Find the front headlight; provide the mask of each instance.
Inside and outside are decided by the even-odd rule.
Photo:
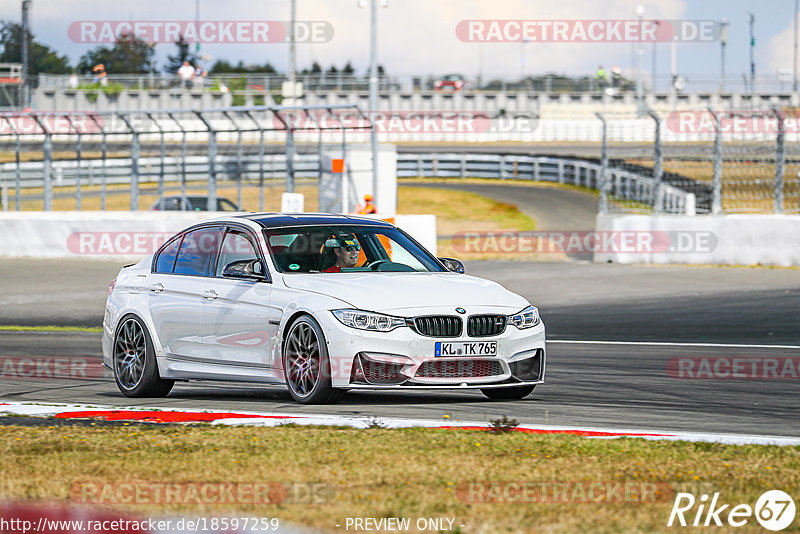
[[[372,331],[387,332],[406,325],[405,318],[386,315],[370,312],[348,309],[342,310],[332,310],[333,315],[344,325],[356,329]]]
[[[513,325],[520,329],[530,328],[539,324],[540,320],[538,309],[534,306],[530,306],[516,314],[508,316],[508,323]]]

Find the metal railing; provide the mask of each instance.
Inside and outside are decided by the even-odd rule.
[[[336,144],[338,153],[345,154],[349,143],[367,141],[372,117],[355,106],[312,106],[290,107],[263,106],[213,109],[122,112],[0,114],[0,185],[4,210],[53,209],[57,197],[60,209],[84,209],[83,196],[100,197],[99,209],[106,209],[106,194],[123,194],[118,184],[128,184],[128,208],[139,209],[140,183],[156,184],[159,201],[170,187],[186,195],[187,182],[199,182],[213,201],[219,180],[234,188],[241,205],[242,187],[259,187],[259,209],[263,209],[264,181],[285,178],[287,191],[293,191],[295,177],[312,178],[321,175],[320,157],[324,145]],[[690,131],[681,131],[683,118],[660,115],[650,110],[642,119],[628,114],[599,113],[594,119],[563,119],[563,127],[543,131],[541,124],[530,127],[520,137],[540,154],[399,154],[397,175],[448,178],[467,177],[550,181],[596,189],[600,193],[599,210],[676,213],[797,212],[800,202],[800,145],[796,143],[799,114],[787,109],[738,112],[707,110],[690,113]],[[443,131],[439,124],[436,134],[421,134],[425,140],[480,142],[501,139],[492,127],[483,132],[466,133]],[[378,132],[382,142],[414,140],[409,133]],[[753,119],[752,127],[737,128],[740,117]],[[288,119],[293,112],[305,119],[298,122]],[[65,197],[74,198],[74,203],[66,207]],[[537,140],[562,143],[537,145]],[[297,156],[296,139],[303,153]]]
[[[547,74],[534,74],[523,77],[503,75],[463,76],[463,91],[518,91],[552,93],[599,93],[607,90],[616,93],[635,92],[635,80],[633,74],[629,74],[618,83],[596,78],[595,73],[570,77]],[[764,74],[756,76],[753,80],[746,76],[730,74],[724,77],[702,73],[688,73],[681,76],[682,84],[680,92],[674,88],[672,75],[647,76],[643,81],[646,92],[690,94],[700,92],[727,93],[792,93],[792,79],[784,74]],[[367,91],[369,83],[368,75],[349,74],[342,72],[298,73],[297,80],[303,83],[304,91]],[[210,73],[205,76],[204,85],[208,87],[220,82],[229,86],[245,86],[268,92],[281,89],[281,84],[289,78],[285,74],[247,73]],[[105,78],[107,84],[118,84],[126,88],[137,89],[152,89],[176,87],[182,83],[176,74],[155,72],[147,74],[108,74]],[[436,89],[436,82],[442,79],[444,73],[418,73],[414,74],[381,75],[379,79],[380,91],[423,91]],[[73,88],[93,83],[93,75],[79,75],[76,80],[67,75],[40,74],[32,79],[34,86],[44,89]],[[449,90],[450,85],[445,85],[443,90]]]
[[[693,193],[659,181],[653,177],[614,167],[604,169],[603,164],[580,159],[518,155],[439,153],[416,154],[404,153],[398,155],[398,177],[461,178],[487,178],[544,181],[593,189],[600,189],[603,175],[606,181],[605,191],[617,201],[627,201],[628,210],[637,207],[630,202],[638,204],[641,208],[668,213],[694,214],[696,201]]]
[[[0,153],[13,154],[14,161],[3,163],[0,178],[4,211],[9,209],[8,187],[13,182],[15,211],[21,210],[23,189],[41,187],[42,208],[46,211],[53,210],[54,186],[74,186],[75,210],[82,210],[83,186],[100,184],[101,210],[106,206],[107,184],[129,183],[130,210],[139,210],[140,181],[157,182],[159,202],[163,200],[166,181],[179,181],[181,196],[186,199],[187,182],[197,177],[206,182],[209,209],[216,208],[217,183],[221,178],[235,183],[240,204],[244,180],[257,180],[259,187],[259,205],[263,208],[264,181],[279,175],[286,178],[286,191],[293,192],[295,176],[322,175],[318,161],[325,141],[337,143],[346,155],[349,133],[372,128],[370,120],[355,106],[304,106],[278,107],[263,106],[201,110],[177,110],[130,112],[54,113],[20,113],[0,115]],[[316,162],[309,164],[309,158],[295,155],[294,135],[303,131],[305,140],[316,135]],[[267,156],[266,133],[282,138],[283,154]],[[283,161],[281,170],[270,168],[276,161]],[[347,122],[354,115],[361,119],[354,125]],[[299,127],[298,116],[306,118]],[[326,120],[323,124],[319,117],[323,112]]]

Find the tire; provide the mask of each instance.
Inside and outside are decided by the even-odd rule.
[[[290,394],[295,401],[304,404],[328,404],[338,402],[346,391],[332,387],[331,367],[324,334],[321,328],[315,319],[309,315],[302,315],[293,322],[289,328],[285,339],[283,353],[283,365],[285,378]]]
[[[116,383],[120,391],[127,397],[165,397],[171,390],[174,384],[174,380],[162,380],[159,375],[152,341],[149,332],[140,318],[129,314],[121,319],[114,337],[113,349],[113,370]]]
[[[488,398],[492,400],[519,400],[524,398],[531,394],[535,388],[535,384],[534,386],[509,387],[499,388],[489,388],[481,389],[481,392]]]

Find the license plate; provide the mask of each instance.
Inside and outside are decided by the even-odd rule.
[[[435,342],[435,357],[452,357],[475,356],[495,356],[497,353],[497,341],[492,341],[488,342]]]

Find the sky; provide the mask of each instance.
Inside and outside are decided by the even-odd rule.
[[[535,75],[551,72],[573,75],[594,73],[598,65],[617,65],[626,73],[634,69],[634,45],[627,43],[530,42],[526,43],[464,42],[456,36],[456,27],[461,20],[507,19],[520,20],[583,20],[636,19],[636,6],[644,7],[644,18],[679,20],[729,20],[726,72],[733,77],[749,72],[749,12],[755,16],[755,61],[757,74],[776,75],[780,69],[792,70],[794,0],[561,0],[388,0],[388,6],[378,8],[378,58],[390,75],[419,75],[455,73],[513,78],[522,72]],[[69,24],[82,21],[194,21],[197,1],[201,21],[288,21],[291,0],[32,0],[31,25],[37,39],[71,58],[73,64],[95,44],[73,42],[68,33]],[[359,7],[359,0],[297,0],[297,20],[329,22],[333,29],[333,38],[327,43],[298,44],[297,51],[299,69],[317,61],[325,68],[351,61],[359,74],[366,70],[369,59],[369,9]],[[268,61],[284,72],[290,60],[287,43],[239,44],[201,44],[201,52],[214,58],[256,64]],[[688,77],[716,77],[720,71],[720,42],[688,42],[676,44],[677,72]],[[665,77],[670,71],[670,44],[658,43],[655,47],[655,73]],[[0,0],[0,20],[20,21],[21,0]],[[644,44],[643,69],[648,77],[653,69],[653,44]],[[168,54],[174,53],[174,44],[157,45],[157,63],[164,66]]]

